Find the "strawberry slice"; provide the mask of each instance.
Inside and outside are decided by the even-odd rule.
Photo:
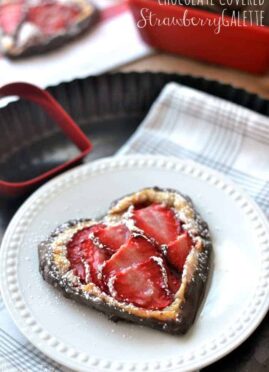
[[[16,1],[8,3],[4,3],[0,5],[0,29],[2,29],[5,34],[11,35],[11,36],[15,34],[18,28],[23,20],[25,13],[25,5],[23,1]]]
[[[121,246],[127,242],[130,236],[130,232],[127,227],[123,224],[118,224],[120,225],[110,226],[106,226],[101,229],[97,232],[96,231],[95,235],[100,241],[103,244],[108,248],[114,252],[116,252]]]
[[[92,227],[88,227],[76,233],[68,244],[67,247],[67,257],[70,263],[75,275],[79,276],[82,283],[92,282],[101,288],[102,288],[102,283],[100,275],[100,268],[104,263],[110,256],[109,252],[104,248],[99,248],[90,238],[90,234],[96,232],[105,225],[99,224]]]
[[[164,279],[162,273],[161,267],[152,258],[147,261],[130,267],[112,277],[111,288],[110,294],[119,301],[123,301],[147,309],[156,310],[160,310],[170,305],[172,301],[172,297],[165,285]]]
[[[171,209],[164,206],[160,204],[153,204],[145,208],[139,209],[134,210],[134,219],[136,226],[144,231],[146,235],[153,238],[160,244],[167,244],[172,241],[176,240],[177,237],[180,232],[180,223]]]
[[[160,256],[159,252],[155,246],[142,236],[136,237],[131,237],[126,244],[122,245],[120,249],[106,262],[104,266],[102,271],[105,282],[111,276],[125,269],[147,261],[151,256]]]
[[[187,232],[185,232],[185,233],[181,235],[174,241],[168,244],[167,254],[167,258],[171,265],[172,265],[177,269],[181,271],[182,271],[187,257],[191,249],[193,243],[191,238]]]
[[[42,31],[44,35],[53,35],[58,32],[66,30],[71,24],[76,22],[77,18],[81,12],[79,8],[73,4],[67,5],[58,3],[52,0],[36,6],[31,7],[28,12],[27,19],[30,22],[36,25]]]
[[[175,294],[178,290],[180,286],[181,282],[180,278],[168,268],[166,268],[168,280],[168,287],[172,294]]]

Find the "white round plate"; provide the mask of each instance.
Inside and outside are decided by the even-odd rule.
[[[47,355],[66,366],[77,370],[90,371],[186,371],[200,368],[222,357],[243,342],[259,324],[268,310],[269,252],[269,223],[258,207],[236,186],[215,172],[192,162],[154,156],[131,156],[105,159],[79,167],[52,180],[32,195],[23,205],[12,220],[2,243],[0,266],[0,274],[3,297],[6,305],[15,322],[24,335],[38,348]],[[186,336],[171,336],[148,328],[121,322],[113,323],[102,314],[64,298],[58,291],[44,281],[38,271],[37,244],[47,237],[56,226],[71,219],[85,217],[97,217],[104,214],[113,200],[147,186],[158,186],[178,189],[192,198],[198,210],[208,223],[213,237],[214,263],[206,297],[195,324]]]

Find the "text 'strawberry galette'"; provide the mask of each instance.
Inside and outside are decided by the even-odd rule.
[[[170,333],[178,334],[186,332],[193,323],[204,293],[209,271],[209,263],[211,248],[211,242],[207,225],[196,211],[190,199],[178,192],[170,189],[162,189],[154,187],[141,190],[118,200],[112,204],[106,216],[100,221],[85,219],[68,222],[58,227],[48,240],[41,243],[39,247],[40,269],[45,280],[62,290],[65,295],[105,313],[113,320],[123,319],[155,328]]]

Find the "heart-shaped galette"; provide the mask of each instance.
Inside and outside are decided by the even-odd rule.
[[[96,21],[98,14],[97,9],[87,0],[70,0],[66,1],[58,0],[0,0],[0,51],[7,56],[11,58],[17,58],[30,55],[42,53],[60,46],[88,29]]]
[[[60,226],[46,241],[41,243],[39,247],[40,270],[45,280],[62,290],[65,295],[105,313],[113,320],[123,319],[142,324],[170,333],[180,334],[186,332],[192,324],[203,296],[208,275],[211,242],[207,225],[196,212],[190,199],[177,191],[155,187],[144,189],[122,198],[113,203],[106,216],[100,221],[85,219],[68,222]]]

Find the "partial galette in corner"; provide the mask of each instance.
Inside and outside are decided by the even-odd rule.
[[[125,319],[132,322],[149,326],[169,333],[178,334],[185,333],[193,323],[204,293],[209,271],[210,254],[212,247],[208,227],[195,210],[190,198],[173,189],[147,188],[124,197],[113,203],[105,217],[100,221],[85,219],[68,222],[61,226],[45,241],[39,245],[40,270],[45,280],[62,290],[65,295],[105,313],[113,320]]]
[[[95,23],[98,18],[98,12],[95,6],[88,0],[0,0],[0,52],[10,58],[18,58],[43,53],[56,48],[68,42],[89,29]]]

